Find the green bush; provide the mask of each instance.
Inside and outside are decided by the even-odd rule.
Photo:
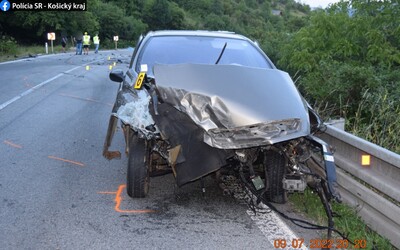
[[[17,42],[13,39],[15,38],[3,36],[0,40],[0,54],[7,55],[14,55],[17,53],[18,49]]]
[[[350,132],[367,140],[379,145],[392,151],[400,154],[400,138],[398,132],[400,129],[400,99],[397,93],[399,87],[396,89],[390,89],[386,86],[382,86],[375,91],[365,90],[357,111],[354,117],[350,118],[348,123]]]
[[[375,90],[381,83],[381,79],[375,75],[377,75],[376,71],[372,66],[364,65],[355,65],[350,63],[330,61],[321,61],[318,68],[305,74],[303,79],[300,79],[300,89],[305,93],[307,99],[313,103],[318,102],[320,106],[328,106],[336,110],[335,112],[330,114],[330,115],[346,117],[354,115],[358,108],[358,105],[361,101],[363,97],[363,93],[366,89]]]

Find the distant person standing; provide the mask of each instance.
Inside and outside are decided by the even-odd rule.
[[[62,49],[63,53],[66,53],[66,48],[65,50],[67,43],[67,37],[66,36],[62,36],[61,45],[62,45]]]
[[[74,39],[76,43],[76,55],[82,55],[82,43],[83,37],[82,33],[77,33],[74,38]]]
[[[97,33],[96,34],[93,38],[93,43],[95,46],[95,53],[97,54],[98,52],[100,40]]]
[[[84,54],[88,55],[90,43],[90,34],[89,36],[87,32],[85,32],[83,38],[83,42]]]

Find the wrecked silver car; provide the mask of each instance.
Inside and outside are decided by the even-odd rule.
[[[336,190],[336,171],[332,153],[329,146],[313,135],[323,126],[320,118],[300,94],[288,74],[277,69],[256,43],[243,36],[226,32],[190,31],[160,31],[148,33],[145,37],[141,37],[133,53],[129,69],[126,73],[116,70],[110,73],[110,80],[120,82],[120,86],[110,119],[103,154],[108,159],[120,157],[120,153],[108,150],[120,119],[126,142],[126,153],[128,157],[127,186],[128,195],[132,197],[144,197],[148,194],[150,176],[166,170],[171,170],[178,186],[198,180],[212,173],[228,169],[237,172],[242,180],[253,193],[269,202],[284,203],[288,192],[303,191],[308,185],[317,191],[330,214],[329,200],[341,198]]]

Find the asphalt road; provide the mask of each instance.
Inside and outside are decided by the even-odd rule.
[[[319,237],[310,232],[291,227],[295,234],[282,235],[283,226],[266,217],[255,218],[244,203],[230,196],[224,196],[212,178],[206,178],[206,194],[202,194],[199,183],[195,182],[177,190],[172,175],[151,178],[150,196],[144,199],[129,199],[125,189],[127,158],[109,161],[102,157],[102,149],[113,102],[119,85],[109,80],[110,66],[127,70],[132,50],[120,50],[80,56],[71,53],[37,57],[0,65],[0,249],[274,249],[273,238],[283,238],[290,242],[294,237],[310,238]],[[123,152],[124,148],[122,133],[116,133],[111,149]],[[283,210],[291,210],[284,206]]]

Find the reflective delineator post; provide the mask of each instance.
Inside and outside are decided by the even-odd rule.
[[[45,42],[45,53],[48,54],[48,44],[49,43]]]
[[[361,165],[366,167],[371,165],[371,156],[367,154],[363,154],[361,157]]]
[[[114,36],[113,39],[115,43],[115,48],[117,51],[117,43],[119,39],[119,37],[118,36]]]

